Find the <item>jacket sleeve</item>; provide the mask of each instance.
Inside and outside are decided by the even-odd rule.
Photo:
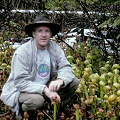
[[[28,60],[28,58],[23,56],[19,54],[15,54],[13,60],[12,64],[12,68],[14,75],[14,81],[15,87],[16,87],[18,91],[22,92],[35,93],[42,94],[43,90],[46,85],[42,85],[41,83],[35,82],[34,83],[33,78],[34,80],[33,75],[31,75],[29,71],[30,67]]]
[[[64,82],[65,86],[71,82],[75,77],[74,73],[71,66],[66,57],[64,53],[64,52],[59,45],[56,45],[57,49],[56,48],[56,53],[57,57],[55,58],[57,58],[58,72],[58,78],[62,79]]]

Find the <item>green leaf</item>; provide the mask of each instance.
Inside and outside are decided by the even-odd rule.
[[[111,18],[109,19],[98,26],[98,28],[102,28],[106,25],[109,25],[113,20],[113,18]]]
[[[114,21],[113,26],[115,27],[119,25],[120,25],[120,17],[117,17]]]

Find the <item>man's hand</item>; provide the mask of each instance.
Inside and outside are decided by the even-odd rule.
[[[64,83],[63,80],[59,79],[58,80],[52,81],[49,85],[49,87],[48,87],[50,91],[55,92],[57,92]]]
[[[51,102],[54,103],[56,99],[57,99],[60,104],[61,100],[61,99],[57,92],[50,91],[48,87],[45,87],[44,92],[45,95],[49,98],[50,98]]]

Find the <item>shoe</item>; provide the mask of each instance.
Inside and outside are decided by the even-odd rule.
[[[24,118],[24,111],[22,109],[22,104],[19,104],[19,112],[22,118]]]

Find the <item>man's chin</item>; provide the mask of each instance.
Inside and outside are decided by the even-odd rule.
[[[39,45],[41,49],[42,47],[44,50],[47,46],[46,43],[45,45]]]

